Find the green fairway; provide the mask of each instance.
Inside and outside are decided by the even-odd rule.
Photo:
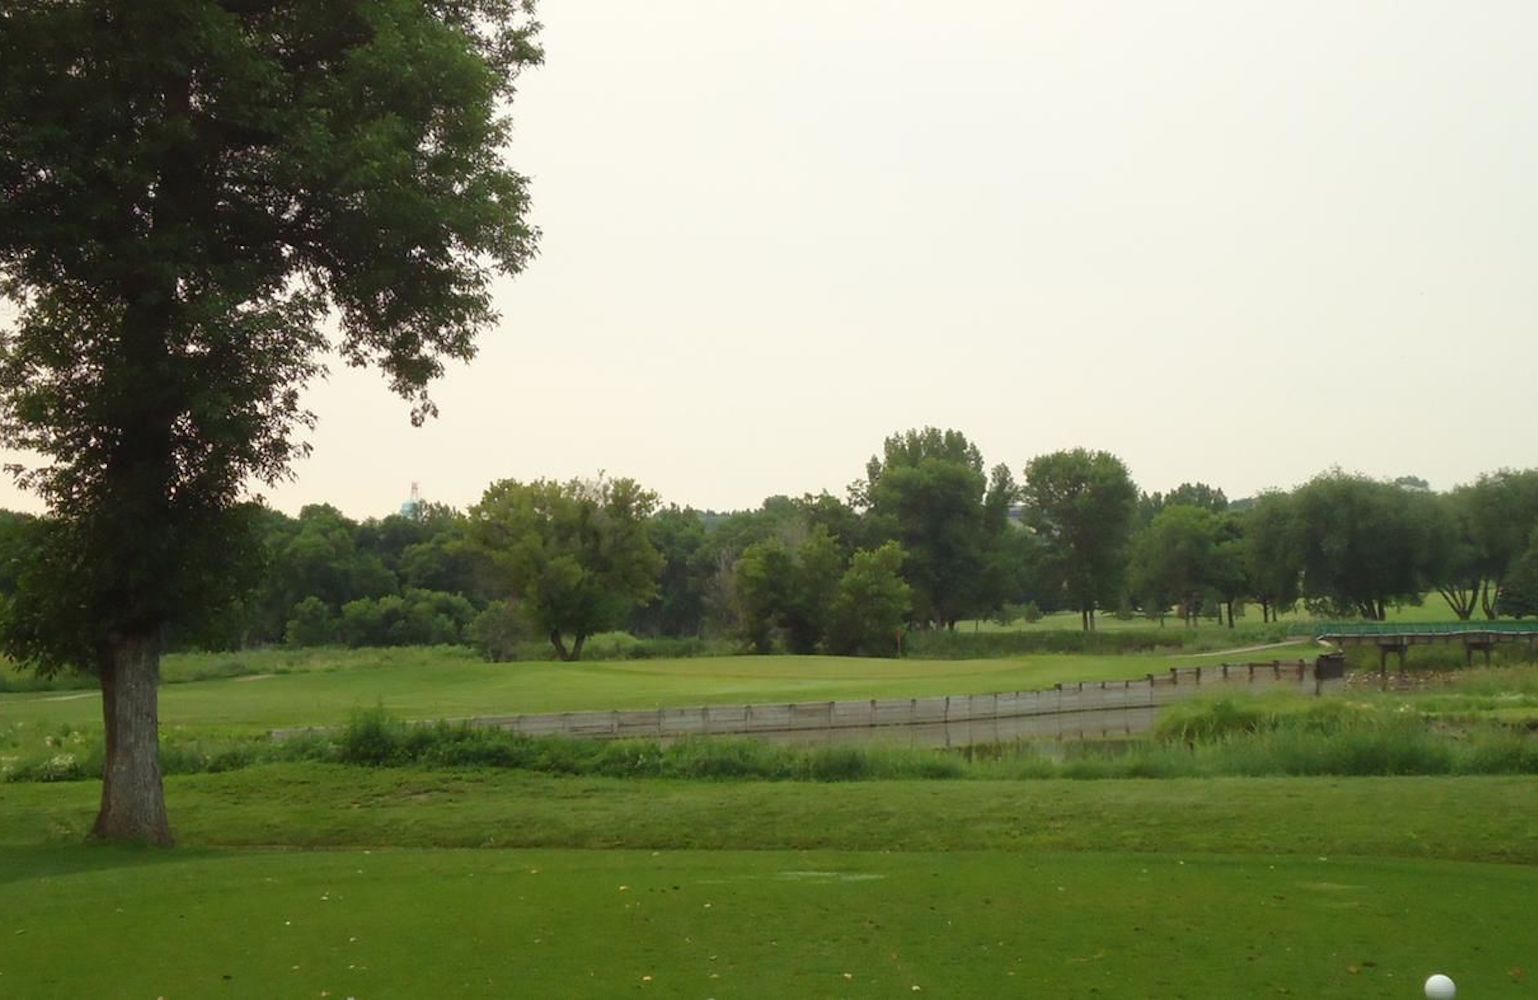
[[[378,704],[405,718],[450,718],[580,710],[931,696],[1045,688],[1055,683],[1136,677],[1195,662],[1190,655],[1046,655],[978,660],[939,660],[772,656],[713,657],[564,664],[552,662],[488,664],[467,651],[445,648],[430,656],[424,650],[409,658],[371,656],[372,651],[338,652],[326,668],[171,684],[161,689],[160,712],[163,725],[255,730],[302,725],[336,725],[353,709]],[[91,690],[0,694],[0,724],[23,722],[32,727],[97,726],[100,718],[99,694]],[[1300,645],[1254,655],[1289,658],[1313,654],[1310,646]]]
[[[1530,996],[1523,980],[1534,942],[1529,915],[1538,873],[1538,782],[1528,778],[1042,782],[892,782],[840,785],[555,779],[493,772],[451,774],[300,765],[170,780],[167,794],[185,847],[171,852],[75,847],[99,785],[0,785],[0,879],[9,921],[0,941],[0,996],[49,997],[552,997],[854,997],[927,996],[1180,997],[1197,1000],[1274,995],[1411,998],[1430,971],[1451,972],[1469,997]]]
[[[355,997],[359,1000],[435,997],[764,997],[991,996],[1232,998],[1277,995],[1365,998],[1413,997],[1427,972],[1449,970],[1469,996],[1527,996],[1518,971],[1531,960],[1530,907],[1538,871],[1463,864],[1281,857],[821,852],[352,851],[302,855],[187,852],[166,857],[80,850],[20,857],[5,887],[12,931],[0,937],[0,989],[25,997]]]

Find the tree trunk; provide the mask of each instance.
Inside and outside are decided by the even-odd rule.
[[[172,839],[165,803],[158,749],[158,714],[159,644],[156,638],[144,636],[115,637],[102,670],[101,685],[105,735],[105,760],[100,810],[92,834],[101,840],[170,846]]]
[[[1495,620],[1498,615],[1497,610],[1499,605],[1500,589],[1501,584],[1487,579],[1481,590],[1481,609],[1488,620]]]
[[[557,652],[558,656],[560,660],[569,662],[572,658],[568,650],[558,629],[552,629],[549,633],[549,639]]]
[[[575,636],[571,650],[570,661],[574,662],[580,660],[587,635],[579,633]]]

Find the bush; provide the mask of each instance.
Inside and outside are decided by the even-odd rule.
[[[328,645],[336,642],[338,637],[338,622],[324,601],[314,596],[309,596],[294,606],[285,628],[284,637],[286,645],[299,647]]]
[[[338,758],[341,762],[369,766],[382,766],[409,762],[404,752],[407,732],[407,725],[380,707],[355,711],[344,728],[338,743]]]
[[[870,769],[870,754],[859,747],[837,746],[815,749],[806,756],[804,764],[806,777],[819,781],[840,781],[859,780],[868,776]]]
[[[1212,701],[1178,704],[1167,709],[1161,714],[1154,731],[1157,738],[1188,743],[1207,742],[1236,734],[1251,734],[1273,727],[1274,720],[1261,705],[1252,700],[1242,703],[1230,698],[1222,698]]]
[[[45,782],[74,781],[101,777],[101,762],[96,760],[94,770],[79,754],[72,752],[56,752],[45,756],[17,762],[4,776],[8,782]]]
[[[433,591],[408,589],[403,595],[361,599],[349,602],[342,607],[340,634],[342,641],[351,648],[457,644],[463,642],[475,611],[467,599],[459,595]]]
[[[589,636],[584,646],[583,653],[584,659],[603,660],[623,660],[645,658],[640,654],[645,642],[626,632],[620,631],[610,631]]]
[[[906,555],[896,542],[889,542],[877,549],[857,551],[837,584],[829,615],[825,644],[829,652],[846,655],[893,656],[900,652],[900,636],[905,616],[912,600],[911,589],[899,575]]]
[[[518,659],[520,647],[533,639],[533,632],[521,607],[517,602],[509,600],[490,603],[471,623],[469,629],[470,640],[477,650],[490,662],[505,662]]]

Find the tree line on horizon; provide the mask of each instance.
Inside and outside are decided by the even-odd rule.
[[[977,447],[958,431],[926,428],[890,436],[841,500],[829,493],[769,497],[756,509],[719,513],[669,505],[631,479],[499,481],[466,511],[427,502],[409,513],[355,521],[329,505],[307,505],[296,518],[256,504],[243,507],[231,541],[242,586],[203,626],[169,638],[181,648],[229,649],[256,646],[474,644],[494,659],[509,658],[532,640],[547,641],[561,659],[579,659],[588,637],[616,629],[647,637],[719,637],[759,650],[893,655],[905,629],[953,629],[958,621],[1069,611],[1091,630],[1103,611],[1193,624],[1205,616],[1232,624],[1245,605],[1259,606],[1263,622],[1300,605],[1316,615],[1382,620],[1389,609],[1437,591],[1459,619],[1538,614],[1538,470],[1498,471],[1441,494],[1412,476],[1388,482],[1331,470],[1294,489],[1232,502],[1214,486],[1190,482],[1165,493],[1141,491],[1119,459],[1107,452],[1073,449],[1037,456],[1024,466],[1019,482],[1006,464],[987,468]],[[35,557],[50,521],[7,512],[0,519],[0,623],[28,615],[28,576],[49,569]]]

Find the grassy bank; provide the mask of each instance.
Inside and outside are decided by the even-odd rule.
[[[168,779],[168,802],[181,844],[191,847],[526,847],[737,850],[1090,851],[1383,856],[1538,864],[1538,780],[1527,777],[1253,778],[1084,781],[896,781],[849,783],[702,782],[685,780],[560,777],[499,770],[361,769],[339,765],[287,764]],[[100,793],[97,781],[0,785],[0,846],[77,843],[87,831]]]
[[[1286,696],[1207,699],[1166,708],[1151,738],[1105,743],[975,745],[952,750],[860,745],[794,748],[743,738],[699,738],[666,743],[649,740],[600,741],[528,736],[461,723],[411,724],[381,709],[357,710],[346,725],[277,742],[261,736],[193,737],[173,732],[162,742],[161,763],[166,774],[215,773],[280,762],[340,763],[364,767],[496,768],[560,775],[711,780],[832,781],[927,779],[1011,780],[1335,775],[1346,776],[1538,774],[1538,743],[1525,723],[1508,722],[1511,708],[1488,714],[1469,707],[1485,698],[1445,695],[1423,699],[1439,711],[1425,711],[1412,701],[1381,698],[1349,702]],[[44,737],[48,747],[31,753],[0,753],[0,778],[9,782],[80,781],[102,773],[101,738],[71,729],[67,734]]]

